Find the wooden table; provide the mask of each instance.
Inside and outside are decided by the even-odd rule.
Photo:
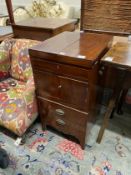
[[[46,126],[51,126],[57,130],[69,135],[73,138],[76,138],[79,142],[82,148],[84,148],[86,135],[88,135],[90,129],[95,119],[96,104],[97,88],[99,65],[99,61],[101,58],[109,48],[112,38],[111,36],[103,34],[97,34],[74,32],[64,32],[60,34],[45,41],[41,44],[29,50],[31,58],[32,67],[33,69],[36,86],[37,95],[39,106],[39,111],[43,128],[45,129]]]
[[[13,37],[12,27],[10,26],[3,26],[5,27],[0,27],[0,42],[7,38],[9,38]]]
[[[54,18],[47,18],[38,17],[34,18],[31,18],[27,20],[23,21],[13,24],[12,25],[14,34],[16,38],[24,38],[40,40],[42,41],[60,33],[64,31],[74,31],[76,26],[76,20],[72,19],[68,19]]]
[[[118,73],[117,76],[115,80],[115,87],[114,92],[111,99],[110,99],[106,114],[105,114],[103,122],[98,135],[97,142],[100,143],[105,129],[107,126],[109,122],[109,119],[113,112],[115,107],[118,106],[118,103],[122,93],[121,93],[123,89],[124,88],[128,89],[127,88],[131,87],[131,43],[127,42],[123,43],[122,42],[118,42],[108,51],[102,59],[101,62],[102,60],[103,65],[107,66],[107,68],[113,68],[117,71],[119,71],[119,75]],[[114,76],[115,78],[115,73]],[[112,77],[113,79],[113,76]]]

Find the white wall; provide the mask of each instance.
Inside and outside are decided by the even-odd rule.
[[[77,13],[79,13],[81,4],[81,0],[59,0],[57,1],[64,2],[70,6],[75,7],[75,12],[77,17]],[[25,5],[23,6],[28,5],[33,1],[31,0],[12,0],[13,6],[14,7],[21,5]],[[6,10],[5,4],[5,0],[0,0],[0,13],[7,13]]]

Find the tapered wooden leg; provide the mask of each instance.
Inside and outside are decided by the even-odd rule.
[[[81,147],[84,151],[85,148],[85,135],[87,134],[83,134],[79,139]]]
[[[109,119],[111,115],[114,108],[114,107],[116,100],[115,99],[111,99],[108,106],[107,110],[104,117],[103,122],[98,135],[97,142],[98,143],[100,143],[102,139],[104,132],[109,122]]]
[[[117,114],[122,115],[123,113],[122,108],[124,101],[126,95],[128,91],[127,89],[123,89],[121,93],[121,95],[118,103],[117,110]]]

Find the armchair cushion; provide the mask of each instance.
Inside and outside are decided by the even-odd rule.
[[[37,108],[34,89],[30,87],[27,90],[26,83],[24,82],[18,81],[11,78],[8,78],[8,79],[0,83],[0,124],[12,131],[18,135],[22,135],[28,127],[33,121],[36,117],[37,113]]]

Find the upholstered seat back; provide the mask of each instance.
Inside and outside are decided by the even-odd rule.
[[[12,54],[11,63],[11,68],[10,73],[12,77],[20,81],[22,81],[27,82],[27,81],[32,75],[32,70],[29,56],[28,49],[28,48],[34,46],[32,45],[38,44],[38,41],[23,39],[17,39],[15,43],[13,44],[12,48],[12,52],[11,56]]]

